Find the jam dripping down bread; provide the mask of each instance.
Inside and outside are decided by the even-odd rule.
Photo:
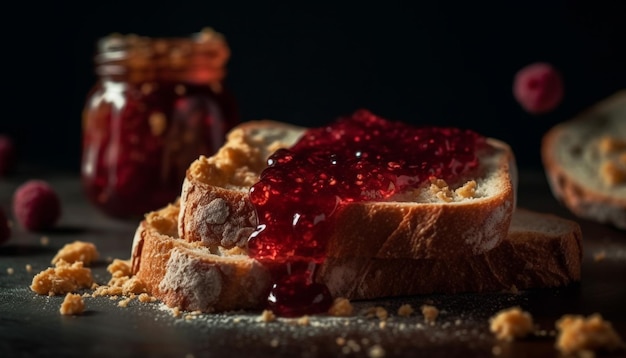
[[[575,223],[536,213],[520,212],[513,214],[515,203],[516,170],[512,152],[506,144],[491,138],[485,138],[486,145],[477,151],[479,166],[455,178],[431,178],[418,186],[393,195],[385,201],[363,201],[350,203],[337,213],[335,226],[328,238],[325,256],[313,276],[314,281],[327,286],[331,295],[355,299],[426,293],[481,292],[516,288],[545,287],[565,285],[580,278],[580,231]],[[249,255],[247,243],[257,224],[256,211],[249,198],[250,188],[257,183],[270,155],[279,149],[292,147],[307,131],[303,128],[275,121],[255,121],[242,124],[230,132],[226,143],[212,158],[201,157],[189,167],[178,203],[148,215],[138,228],[133,245],[133,272],[147,282],[153,294],[170,306],[203,311],[242,309],[262,306],[273,282],[268,267]],[[520,267],[505,265],[508,261],[519,263]],[[517,274],[518,270],[529,270],[523,277]],[[524,265],[538,260],[546,264]],[[460,278],[450,281],[447,274]],[[463,276],[468,282],[458,282]]]
[[[544,135],[541,151],[545,171],[553,193],[571,212],[582,218],[612,225],[617,228],[626,230],[626,90],[622,90],[588,109],[573,119],[557,124]]]

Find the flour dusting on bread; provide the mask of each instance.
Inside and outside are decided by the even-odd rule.
[[[215,305],[220,296],[220,292],[222,287],[222,281],[219,270],[215,265],[208,264],[198,259],[174,249],[167,263],[165,276],[159,285],[159,289],[164,295],[168,295],[173,292],[181,297],[185,298],[185,305],[188,310],[208,310]]]

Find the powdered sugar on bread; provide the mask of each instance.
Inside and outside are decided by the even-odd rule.
[[[159,210],[148,214],[138,227],[134,237],[131,262],[132,273],[144,282],[153,295],[171,307],[178,307],[185,310],[200,310],[206,312],[258,308],[270,282],[268,270],[256,261],[250,258],[240,249],[235,248],[228,250],[217,247],[205,247],[200,242],[189,243],[177,236],[176,225],[180,207],[177,202]]]

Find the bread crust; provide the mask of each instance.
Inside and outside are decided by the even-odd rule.
[[[240,250],[222,251],[212,251],[208,248],[198,244],[194,245],[176,237],[176,225],[180,206],[174,204],[160,210],[149,213],[137,228],[133,242],[131,265],[133,274],[145,283],[150,293],[170,307],[176,307],[184,310],[208,312],[260,308],[267,295],[270,283],[270,274],[264,266]]]
[[[564,286],[580,280],[582,257],[582,234],[579,226],[574,222],[549,215],[518,209],[514,215],[509,235],[500,245],[483,254],[452,259],[395,259],[357,256],[329,257],[319,272],[318,280],[325,283],[334,296],[355,299],[369,299],[385,297],[439,293],[446,294],[469,292],[492,292]],[[550,231],[540,228],[550,226]]]
[[[506,237],[515,203],[517,176],[514,157],[511,148],[501,141],[489,137],[486,148],[478,154],[487,163],[450,186],[457,187],[470,180],[478,180],[478,185],[498,187],[487,195],[451,202],[417,202],[417,198],[406,195],[399,201],[350,203],[335,214],[335,222],[339,223],[328,240],[327,254],[341,257],[344,253],[357,252],[364,257],[417,259],[474,255],[490,250]],[[241,180],[233,179],[234,185],[214,185],[210,175],[221,162],[213,157],[208,159],[202,158],[192,164],[185,179],[181,193],[181,212],[179,218],[179,236],[190,242],[202,242],[204,246],[245,247],[247,238],[256,226],[256,213],[248,198],[248,186],[238,186]],[[257,180],[261,171],[257,166],[256,179],[253,171],[247,172],[245,177]],[[271,125],[279,129],[282,123],[265,121],[262,125]],[[279,145],[286,148],[294,143],[289,140],[282,140]],[[250,123],[239,129],[248,130],[259,127]],[[249,160],[256,163],[260,160],[255,157]],[[491,180],[488,184],[484,182],[486,176]],[[238,165],[247,165],[236,159]],[[266,150],[264,155],[269,155],[272,151]],[[294,129],[287,126],[287,131]]]
[[[316,280],[326,284],[334,297],[344,297],[352,300],[437,293],[448,294],[467,292],[481,293],[564,286],[580,280],[582,257],[582,233],[577,223],[551,215],[516,209],[507,238],[495,248],[483,254],[452,259],[416,259],[360,256],[358,252],[342,252],[342,256],[329,256],[317,272]],[[138,228],[133,247],[132,268],[135,275],[144,282],[152,294],[169,306],[191,311],[214,312],[258,308],[262,307],[271,283],[268,273],[262,265],[238,250],[213,253],[205,247],[188,243],[170,234],[179,210],[176,204],[147,215]],[[172,260],[178,262],[178,266],[170,264]]]
[[[541,153],[544,169],[553,195],[567,207],[570,211],[579,217],[613,225],[626,231],[626,182],[610,187],[601,182],[600,159],[591,153],[602,136],[623,136],[622,140],[626,141],[626,117],[623,116],[626,111],[626,89],[598,103],[571,120],[559,124],[550,129],[542,138]]]

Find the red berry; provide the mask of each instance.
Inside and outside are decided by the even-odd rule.
[[[11,228],[10,230],[8,219],[3,209],[1,207],[0,209],[0,245],[4,243],[9,240],[11,233]]]
[[[15,147],[13,142],[11,138],[5,135],[0,134],[0,177],[4,176],[11,173],[14,168],[16,162]]]
[[[58,196],[52,187],[47,182],[40,180],[30,180],[16,189],[13,198],[13,209],[15,217],[22,227],[30,231],[35,231],[47,229],[53,227],[61,216],[61,206]]]
[[[527,66],[518,71],[514,79],[513,92],[514,96],[521,106],[528,112],[534,114],[541,114],[549,112],[558,106],[562,99],[564,94],[562,78],[558,71],[554,67],[547,63],[538,62]]]

